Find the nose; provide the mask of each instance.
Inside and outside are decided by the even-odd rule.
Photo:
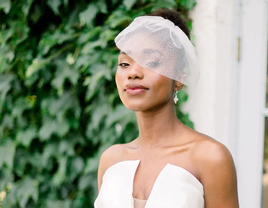
[[[135,78],[142,79],[144,77],[143,70],[143,68],[139,65],[137,63],[133,63],[135,64],[132,64],[130,69],[128,73],[128,79],[137,79]]]

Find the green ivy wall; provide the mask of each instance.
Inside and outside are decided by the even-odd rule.
[[[113,42],[114,37],[137,16],[143,15],[159,8],[168,8],[177,10],[181,12],[191,27],[191,23],[187,16],[187,12],[195,5],[195,0],[98,0],[94,1],[76,0],[0,0],[0,207],[7,208],[72,208],[93,208],[93,202],[97,195],[97,172],[99,157],[104,150],[115,143],[129,142],[137,137],[138,133],[136,122],[135,113],[130,111],[123,106],[117,92],[114,77],[116,71],[118,51]],[[187,125],[193,128],[193,124],[189,119],[187,114],[183,114],[179,108],[187,99],[187,95],[183,89],[178,94],[180,100],[177,104],[176,112],[180,120]]]

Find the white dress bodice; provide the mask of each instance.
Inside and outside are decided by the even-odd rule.
[[[150,194],[145,205],[145,208],[204,208],[204,197],[203,186],[196,177],[186,170],[179,166],[168,163],[161,171],[157,177],[153,186]],[[134,208],[133,187],[134,177],[139,164],[140,160],[125,160],[117,163],[109,167],[105,172],[103,176],[103,181],[97,198],[94,203],[94,208]]]

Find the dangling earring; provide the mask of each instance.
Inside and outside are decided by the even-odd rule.
[[[179,99],[178,99],[177,95],[178,91],[175,91],[174,101],[175,105]]]

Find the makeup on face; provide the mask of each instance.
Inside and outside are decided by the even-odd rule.
[[[148,90],[150,89],[142,85],[138,84],[128,84],[127,83],[126,88],[125,90],[128,95],[139,95],[144,93]]]

